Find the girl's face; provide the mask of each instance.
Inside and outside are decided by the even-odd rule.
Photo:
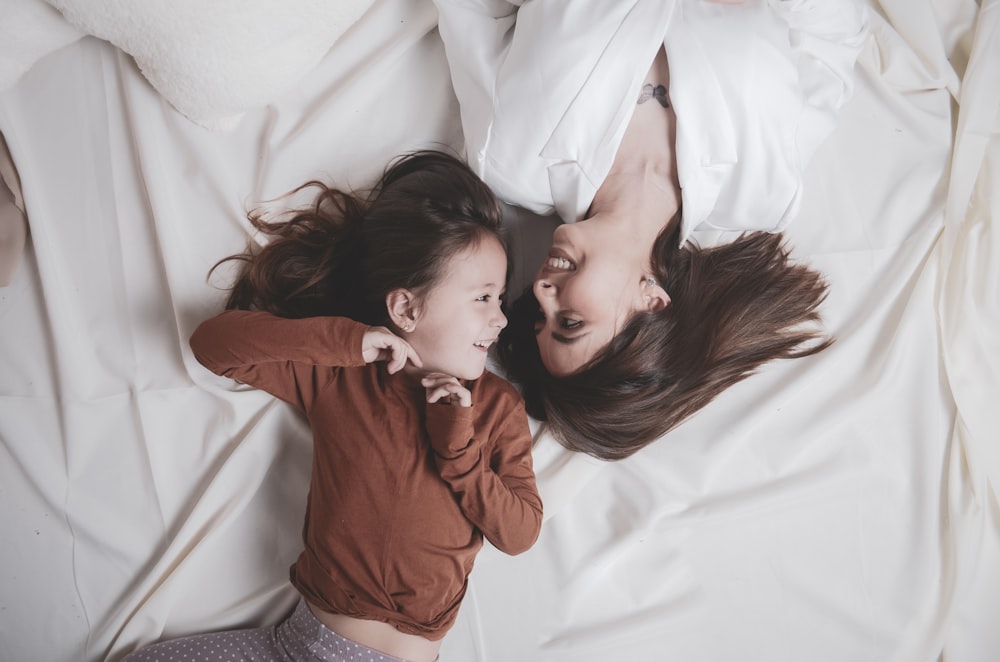
[[[504,293],[507,270],[507,259],[504,247],[493,237],[485,237],[477,244],[450,258],[440,282],[417,300],[414,329],[404,337],[415,350],[423,363],[422,372],[438,372],[467,380],[477,379],[485,369],[488,349],[497,339],[501,330],[507,325],[507,319],[501,310],[501,300]]]

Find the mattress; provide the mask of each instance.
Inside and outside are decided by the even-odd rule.
[[[836,343],[815,357],[769,364],[652,445],[624,461],[604,462],[564,449],[535,421],[534,464],[546,512],[537,545],[515,558],[486,546],[477,559],[458,621],[443,643],[441,662],[604,660],[916,661],[986,662],[1000,658],[1000,241],[995,225],[1000,199],[1000,1],[872,0],[870,40],[859,57],[855,94],[808,168],[800,216],[786,232],[794,257],[822,270],[831,286],[821,313]],[[222,309],[227,271],[207,275],[213,264],[253,240],[245,211],[315,177],[349,188],[368,186],[393,156],[421,147],[463,152],[461,125],[431,2],[376,0],[313,67],[223,131],[204,128],[176,110],[119,46],[87,34],[40,55],[0,96],[0,118],[28,224],[27,244],[0,299],[0,656],[12,660],[115,660],[146,643],[197,632],[276,623],[297,601],[287,571],[299,552],[312,441],[304,419],[270,396],[210,374],[196,362],[186,341],[199,322]],[[527,283],[557,221],[508,207],[516,283]]]

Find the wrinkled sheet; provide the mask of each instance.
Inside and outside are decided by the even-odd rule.
[[[832,285],[823,316],[837,343],[816,357],[771,365],[730,390],[666,438],[625,461],[606,463],[565,451],[538,425],[535,459],[547,518],[536,547],[515,558],[485,547],[478,560],[458,622],[445,640],[441,662],[601,660],[913,661],[984,662],[1000,659],[1000,242],[994,221],[1000,209],[1000,2],[887,0],[873,4],[873,38],[860,57],[857,88],[837,130],[810,165],[802,214],[787,232],[795,256],[823,270]],[[258,392],[212,376],[194,361],[186,341],[197,323],[221,309],[225,272],[205,278],[215,261],[242,248],[249,233],[244,210],[316,176],[347,186],[367,186],[393,155],[419,147],[462,148],[460,123],[430,2],[381,0],[285,98],[249,114],[231,133],[212,133],[187,121],[156,95],[128,57],[102,41],[87,37],[44,58],[0,98],[0,127],[19,173],[30,226],[29,246],[11,284],[0,296],[0,660],[116,660],[140,644],[190,633],[277,622],[297,599],[286,574],[299,549],[312,443],[304,422],[291,409]],[[523,283],[554,221],[510,209],[517,278]]]

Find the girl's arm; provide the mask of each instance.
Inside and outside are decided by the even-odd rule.
[[[508,554],[518,554],[530,548],[539,535],[542,519],[542,504],[536,485],[531,456],[531,437],[526,414],[522,402],[510,398],[511,406],[500,416],[492,439],[486,440],[473,429],[474,408],[436,403],[427,405],[427,427],[440,475],[451,487],[464,514],[495,547]]]
[[[308,412],[317,391],[333,376],[330,367],[349,367],[365,365],[362,349],[367,326],[345,318],[321,317],[298,319],[285,319],[263,312],[231,310],[205,321],[195,330],[190,341],[196,360],[213,372],[263,390]]]

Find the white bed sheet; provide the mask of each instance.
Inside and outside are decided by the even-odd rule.
[[[541,428],[534,453],[547,517],[537,546],[517,558],[483,549],[456,626],[444,641],[441,662],[600,660],[942,660],[966,662],[1000,660],[1000,407],[1000,240],[993,222],[1000,205],[1000,2],[885,0],[873,6],[873,40],[860,57],[857,93],[810,168],[802,216],[787,232],[796,254],[827,273],[832,289],[823,313],[838,342],[817,357],[773,365],[730,390],[667,438],[623,462],[607,463],[564,451]],[[12,284],[0,294],[0,660],[115,660],[141,643],[194,632],[274,622],[294,604],[286,570],[297,554],[310,461],[309,431],[289,407],[209,374],[193,360],[186,340],[198,322],[219,310],[225,293],[204,277],[214,261],[241,248],[246,236],[245,207],[317,176],[354,186],[367,185],[393,155],[421,146],[461,147],[460,123],[430,2],[381,0],[285,98],[249,114],[232,133],[212,133],[187,121],[158,97],[125,54],[90,37],[46,57],[0,98],[0,125],[20,174],[31,231],[30,247]],[[511,211],[517,253],[538,249],[553,221]]]

